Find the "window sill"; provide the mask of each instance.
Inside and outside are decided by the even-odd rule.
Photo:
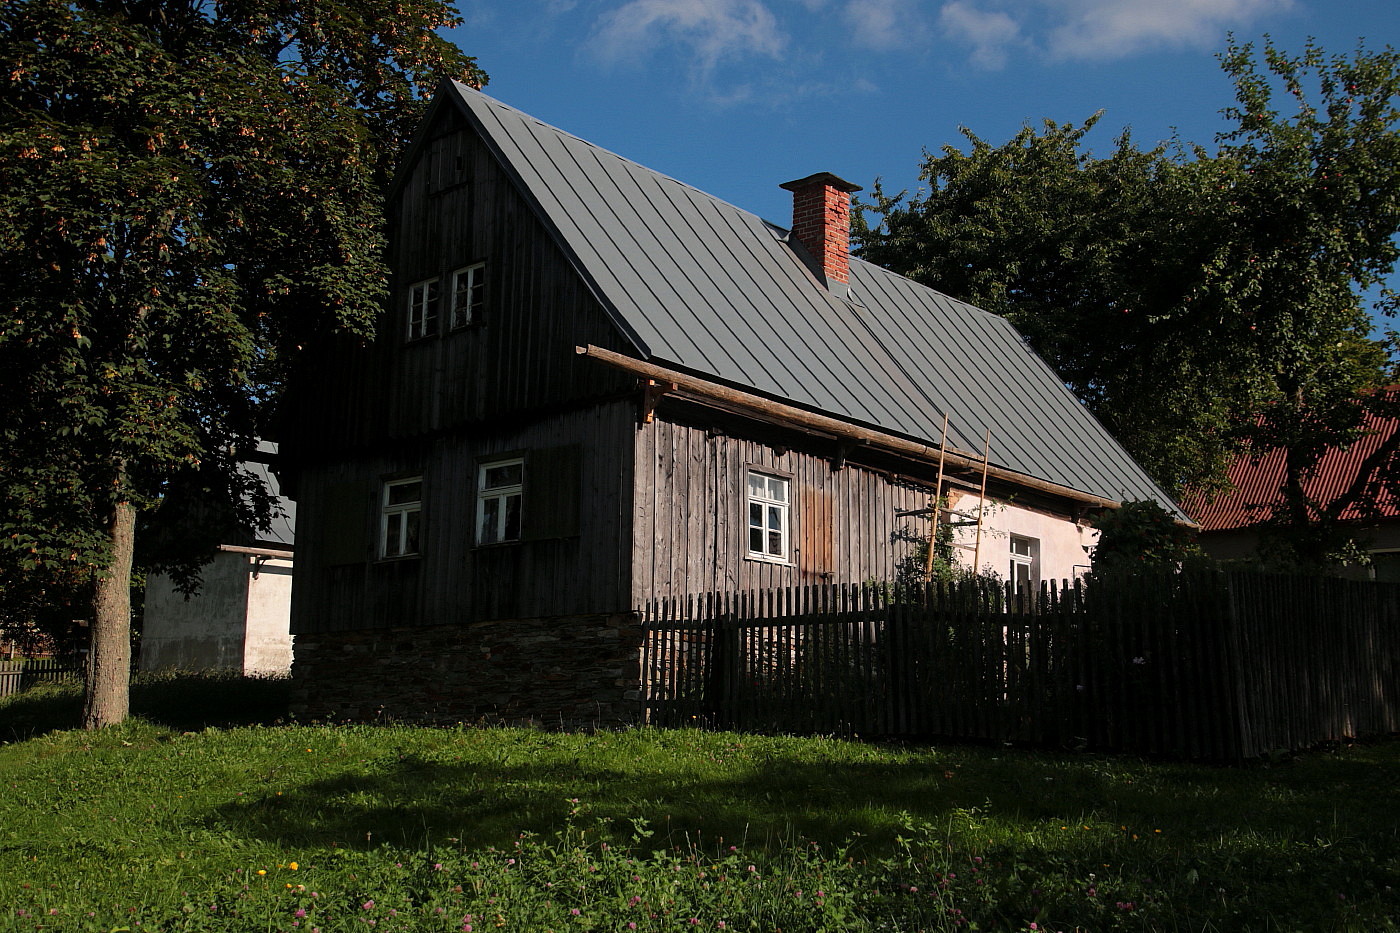
[[[422,557],[422,553],[414,552],[416,553],[388,556],[380,556],[375,559],[374,564],[387,564],[418,560]]]
[[[787,558],[783,558],[752,552],[748,552],[745,557],[745,560],[782,566],[794,567],[795,563]]]

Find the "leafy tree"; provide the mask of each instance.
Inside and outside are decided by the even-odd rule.
[[[243,521],[266,521],[270,504],[236,466],[268,426],[277,388],[298,350],[329,331],[370,332],[384,291],[381,193],[428,85],[446,76],[481,82],[473,60],[435,34],[455,16],[442,0],[348,0],[332,5],[251,0],[158,2],[151,0],[27,0],[0,6],[0,257],[0,459],[0,578],[26,578],[91,593],[91,641],[84,726],[92,729],[126,717],[131,581],[137,519],[178,509],[182,491],[214,490]],[[208,541],[167,562],[190,573],[208,554]]]
[[[1386,397],[1368,391],[1386,380],[1386,348],[1369,338],[1370,323],[1361,294],[1385,281],[1397,261],[1395,234],[1400,231],[1400,61],[1392,50],[1331,57],[1311,43],[1296,57],[1266,44],[1261,64],[1252,46],[1232,41],[1220,60],[1235,87],[1236,105],[1223,111],[1233,126],[1217,140],[1217,152],[1179,143],[1142,152],[1125,133],[1105,158],[1083,151],[1083,139],[1096,122],[1026,128],[1000,147],[967,133],[969,152],[950,146],[925,156],[921,177],[929,187],[918,196],[887,195],[879,185],[856,228],[860,255],[1009,318],[1168,491],[1221,488],[1227,463],[1242,443],[1283,445],[1289,452],[1289,481],[1278,527],[1298,532],[1322,513],[1299,497],[1301,482],[1325,448],[1355,440],[1366,410]],[[1315,549],[1305,549],[1308,562],[1326,559]]]
[[[1235,127],[1223,136],[1217,163],[1234,167],[1233,197],[1220,207],[1224,231],[1217,245],[1215,289],[1228,297],[1221,310],[1247,316],[1270,336],[1253,348],[1269,377],[1268,402],[1239,431],[1254,449],[1281,448],[1284,454],[1284,484],[1267,526],[1266,556],[1285,566],[1316,568],[1350,555],[1356,543],[1340,517],[1349,510],[1373,511],[1379,490],[1400,482],[1395,466],[1399,438],[1393,437],[1363,463],[1350,487],[1326,502],[1309,497],[1305,483],[1328,448],[1349,446],[1364,430],[1367,417],[1400,418],[1400,402],[1394,393],[1370,391],[1386,380],[1384,347],[1365,338],[1370,326],[1360,292],[1383,285],[1400,255],[1400,56],[1393,50],[1331,57],[1312,43],[1294,57],[1266,44],[1262,72],[1250,45],[1230,45],[1221,62],[1235,83],[1236,105],[1224,111]]]
[[[1196,531],[1178,523],[1160,504],[1149,501],[1124,502],[1121,508],[1104,511],[1093,520],[1093,524],[1100,534],[1092,554],[1092,568],[1095,573],[1109,573],[1164,568],[1174,569],[1201,562],[1202,554],[1196,543]]]

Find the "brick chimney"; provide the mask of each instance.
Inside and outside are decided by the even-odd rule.
[[[830,290],[846,295],[849,291],[850,194],[862,188],[829,173],[823,172],[785,183],[779,187],[793,192],[794,203],[792,233],[810,254]]]

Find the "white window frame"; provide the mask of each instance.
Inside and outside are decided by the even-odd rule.
[[[422,476],[384,481],[381,499],[381,510],[379,544],[379,555],[382,560],[418,555],[419,551],[417,538],[421,533],[422,493]],[[419,493],[416,499],[393,502],[393,489],[417,484]],[[391,548],[391,529],[396,541]]]
[[[745,540],[748,559],[787,564],[791,562],[791,498],[792,484],[790,478],[758,469],[746,470],[745,492]],[[762,478],[764,490],[761,494],[754,490],[754,478]],[[754,548],[754,534],[759,534],[761,547]],[[775,487],[782,490],[782,497],[777,497],[772,494]],[[755,525],[755,509],[759,510],[759,523]],[[772,536],[776,532],[778,539],[775,547]],[[771,528],[776,517],[778,528]]]
[[[1009,543],[1009,580],[1012,586],[1012,592],[1016,595],[1035,595],[1039,586],[1039,557],[1040,543],[1038,539],[1019,535],[1011,535]],[[1017,551],[1018,544],[1024,545],[1024,552]],[[1024,570],[1024,581],[1018,571]]]
[[[479,546],[517,542],[523,538],[523,514],[524,458],[517,457],[479,463],[478,468],[475,531],[475,542]],[[512,466],[520,466],[520,481],[514,484],[487,486],[489,471]],[[512,497],[518,499],[516,526],[513,536],[509,535],[510,529],[508,521],[509,501]],[[487,534],[487,509],[490,502],[496,502],[494,528]]]
[[[406,339],[411,341],[420,339],[436,333],[439,306],[441,302],[440,289],[440,277],[433,277],[412,283],[408,289]]]
[[[466,327],[475,322],[484,305],[485,291],[485,262],[478,262],[453,271],[450,280],[451,288],[449,294],[449,316],[453,330]]]

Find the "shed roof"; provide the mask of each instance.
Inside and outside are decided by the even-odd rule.
[[[948,413],[950,446],[980,455],[985,430],[991,429],[991,462],[1014,471],[1115,501],[1152,499],[1185,516],[1005,320],[872,264],[852,259],[849,299],[833,294],[815,277],[785,228],[559,130],[463,84],[454,84],[452,95],[519,186],[641,358],[701,374],[777,399],[897,434],[936,443]]]

